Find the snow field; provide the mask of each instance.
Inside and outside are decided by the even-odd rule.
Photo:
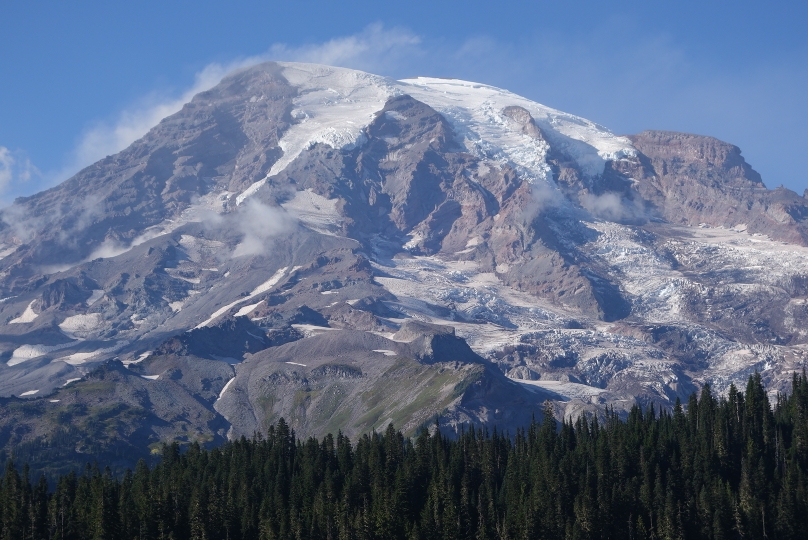
[[[130,343],[124,339],[123,341],[119,341],[110,347],[97,349],[93,351],[75,353],[56,359],[71,365],[80,365],[85,363],[91,359],[104,354],[116,352]]]
[[[33,322],[39,315],[33,311],[33,306],[35,299],[29,303],[29,304],[23,313],[18,317],[10,321],[9,320],[9,324],[13,324],[28,323]]]
[[[627,138],[616,136],[605,128],[588,120],[547,107],[502,89],[473,82],[422,77],[398,81],[354,70],[310,64],[281,63],[283,76],[300,92],[294,100],[293,118],[297,121],[283,134],[279,144],[284,153],[264,178],[254,183],[235,198],[238,206],[255,193],[273,176],[282,171],[304,151],[319,142],[337,149],[349,149],[365,141],[365,129],[392,96],[406,94],[434,108],[449,121],[470,152],[483,159],[516,167],[523,176],[534,183],[552,187],[552,172],[545,159],[550,145],[566,152],[576,160],[586,174],[593,176],[602,174],[606,161],[636,156],[636,151]],[[522,127],[502,113],[508,106],[518,106],[528,110],[549,141],[522,133]],[[392,119],[399,119],[400,113],[387,112]]]
[[[58,350],[74,346],[77,342],[71,342],[63,344],[49,346],[37,344],[29,345],[30,344],[23,345],[14,350],[11,357],[7,363],[8,366],[13,366]]]
[[[636,152],[628,138],[616,136],[605,128],[585,119],[549,108],[500,88],[466,81],[419,77],[402,80],[402,91],[429,105],[445,116],[466,141],[466,147],[477,156],[495,161],[512,163],[536,182],[549,182],[553,177],[545,158],[548,148],[547,143],[521,133],[521,127],[501,113],[506,106],[519,106],[528,111],[554,147],[565,150],[576,160],[586,174],[593,176],[603,173],[605,161],[635,156]]]
[[[69,337],[73,338],[77,335],[85,335],[99,328],[103,322],[103,316],[99,313],[91,313],[89,314],[79,314],[68,317],[58,325],[62,332]]]
[[[283,278],[289,267],[283,267],[275,272],[271,278],[257,287],[247,296],[236,300],[215,311],[209,318],[195,327],[195,330],[206,326],[231,309],[236,306],[250,300],[256,296],[270,290]]]
[[[297,121],[283,135],[279,143],[284,155],[271,167],[265,178],[254,183],[235,199],[238,206],[258,190],[271,177],[285,169],[301,152],[317,143],[324,143],[336,149],[353,147],[364,140],[364,130],[390,97],[399,93],[394,80],[354,70],[310,64],[290,63],[279,63],[283,67],[282,74],[291,85],[298,87],[298,95],[294,100],[293,118]]]
[[[308,189],[301,191],[296,191],[294,198],[280,206],[288,211],[306,226],[322,234],[333,234],[332,230],[340,224],[343,220],[337,208],[338,199],[328,199],[317,194]]]

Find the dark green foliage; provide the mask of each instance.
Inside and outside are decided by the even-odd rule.
[[[611,412],[604,422],[583,418],[557,426],[548,407],[542,424],[535,423],[511,436],[471,429],[454,440],[424,431],[412,441],[390,427],[382,434],[365,435],[353,444],[342,435],[299,441],[283,419],[264,436],[235,441],[208,452],[195,444],[182,453],[178,445],[165,446],[160,463],[151,469],[143,462],[121,479],[91,466],[80,475],[62,476],[51,493],[43,478],[35,483],[9,463],[0,485],[0,539],[34,538],[79,539],[396,539],[590,539],[599,538],[663,539],[802,538],[808,526],[808,378],[795,375],[791,395],[779,399],[773,411],[757,374],[751,378],[744,393],[732,388],[726,398],[717,399],[707,387],[684,408],[678,402],[672,413],[634,408],[624,421]]]

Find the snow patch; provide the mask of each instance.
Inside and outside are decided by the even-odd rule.
[[[272,166],[265,178],[254,183],[235,198],[238,205],[255,193],[273,176],[281,172],[305,150],[320,142],[336,149],[348,149],[364,142],[364,130],[390,97],[402,93],[396,87],[396,82],[390,79],[354,70],[312,64],[290,63],[279,63],[282,67],[281,75],[299,91],[293,101],[294,107],[291,114],[296,121],[283,135],[278,143],[284,154]]]
[[[134,248],[150,240],[164,235],[169,234],[185,223],[181,221],[165,220],[159,224],[149,227],[140,235],[127,245],[122,244],[115,240],[111,239],[107,239],[94,250],[83,262],[87,262],[98,259],[113,258],[126,253],[130,251]]]
[[[84,363],[88,360],[96,356],[102,352],[100,351],[93,351],[87,352],[76,353],[63,357],[58,358],[58,360],[66,363],[72,365],[80,365]]]
[[[130,343],[126,340],[116,342],[113,346],[105,348],[98,349],[94,351],[76,353],[56,359],[71,365],[81,365],[91,359],[99,356],[103,354],[112,353],[119,350]]]
[[[289,267],[284,267],[278,270],[277,270],[275,274],[268,280],[254,289],[249,296],[250,298],[271,290],[283,277]]]
[[[247,315],[257,307],[264,302],[262,301],[254,304],[250,304],[241,308],[236,312],[235,316],[238,317],[245,316]]]
[[[7,363],[8,366],[13,366],[58,350],[74,346],[77,342],[70,342],[68,343],[50,346],[38,344],[29,344],[23,345],[13,351],[12,356]]]
[[[373,350],[373,352],[381,353],[382,354],[386,356],[396,356],[397,354],[396,352],[391,350],[380,349],[378,350]]]
[[[18,395],[21,397],[30,396],[38,393],[40,391],[37,389],[33,390],[29,390]]]
[[[224,242],[195,237],[191,235],[182,234],[178,242],[189,259],[193,262],[198,264],[208,259],[215,257],[215,254],[225,246]],[[217,268],[203,268],[203,270],[213,271],[217,271]]]
[[[28,323],[33,322],[40,314],[35,313],[32,306],[36,300],[32,300],[29,304],[23,313],[18,317],[10,321],[9,320],[9,324],[13,324]]]
[[[86,300],[86,304],[88,307],[92,305],[102,298],[106,291],[103,290],[92,290],[91,296]]]
[[[337,331],[338,329],[327,327],[318,326],[309,324],[292,324],[291,326],[302,333],[306,338],[315,336],[321,334],[325,332],[333,331]]]
[[[411,239],[401,246],[405,249],[410,250],[415,249],[419,244],[423,242],[425,239],[424,235],[420,232],[417,231],[410,234]]]
[[[172,275],[173,278],[182,280],[192,284],[199,284],[201,280],[198,277],[190,278],[180,275]]]
[[[235,376],[229,380],[221,390],[217,400],[221,400],[225,393],[229,388],[235,380]]]
[[[596,396],[606,391],[606,390],[583,384],[568,382],[516,379],[510,379],[515,382],[522,385],[531,390],[540,389],[546,390],[560,395],[568,399],[580,399],[589,400],[592,396]]]
[[[17,247],[13,245],[7,248],[4,244],[0,249],[0,259],[2,259],[6,257],[16,251]]]
[[[124,366],[128,366],[132,364],[136,364],[141,362],[153,354],[153,351],[146,351],[141,354],[135,359],[131,360],[123,360],[122,362]]]
[[[241,304],[253,298],[258,295],[270,290],[282,279],[289,267],[283,267],[275,272],[271,278],[257,287],[248,295],[230,303],[214,312],[209,318],[195,327],[197,329],[204,327],[237,305]]]
[[[306,367],[306,365],[305,364],[289,361],[285,362],[285,363],[298,366]]]
[[[75,335],[80,335],[89,333],[99,328],[103,321],[103,316],[99,313],[92,313],[90,314],[80,314],[68,317],[58,325],[62,332],[71,337]]]
[[[342,218],[337,208],[339,199],[328,199],[315,193],[310,189],[297,191],[292,199],[280,205],[295,216],[298,220],[311,229],[324,234],[333,234],[333,229],[340,225]]]
[[[400,81],[402,91],[436,109],[451,123],[456,132],[465,138],[465,146],[472,153],[480,158],[514,165],[530,182],[550,184],[553,174],[545,160],[549,145],[541,139],[522,133],[522,127],[501,112],[508,106],[518,106],[527,110],[553,146],[570,154],[586,174],[592,176],[602,174],[607,160],[616,160],[636,156],[636,151],[628,138],[615,136],[604,127],[585,119],[550,108],[496,87],[466,81],[420,77]]]

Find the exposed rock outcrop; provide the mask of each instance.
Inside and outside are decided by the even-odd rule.
[[[70,422],[78,448],[91,448],[102,414],[130,450],[165,440],[211,443],[265,429],[283,415],[301,436],[341,431],[352,436],[393,423],[410,433],[435,418],[448,433],[466,423],[516,428],[551,400],[565,417],[612,407],[620,414],[635,404],[669,407],[707,382],[720,393],[758,369],[773,391],[786,389],[792,372],[805,364],[808,339],[808,202],[786,189],[768,190],[735,146],[709,137],[657,131],[620,138],[597,124],[492,87],[463,81],[421,78],[398,81],[352,70],[305,64],[267,63],[232,74],[117,155],[108,157],[51,190],[20,200],[0,212],[0,398],[0,432],[15,435],[5,443],[46,449],[42,437],[62,437],[61,424]]]
[[[805,244],[808,240],[808,201],[787,189],[768,190],[757,172],[744,160],[738,147],[711,137],[664,131],[646,131],[629,137],[641,154],[637,163],[621,172],[637,179],[636,188],[642,197],[651,203],[660,216],[671,223],[695,226],[702,224],[732,228],[737,227],[752,233],[766,234],[774,239]]]

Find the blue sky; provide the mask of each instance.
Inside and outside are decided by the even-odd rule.
[[[762,2],[620,1],[517,2],[416,0],[405,2],[354,1],[238,2],[142,0],[138,2],[6,2],[0,11],[0,198],[4,203],[60,182],[97,159],[121,149],[198,90],[209,87],[230,68],[266,59],[315,61],[356,68],[399,78],[422,75],[464,78],[503,87],[544,104],[597,121],[617,133],[634,133],[647,129],[666,129],[711,135],[737,145],[770,188],[782,184],[800,193],[808,186],[808,174],[803,163],[808,151],[808,2],[784,1],[765,7]]]

